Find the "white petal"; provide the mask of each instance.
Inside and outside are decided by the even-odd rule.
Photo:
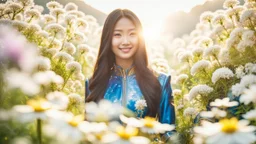
[[[130,138],[130,140],[131,144],[149,144],[150,142],[150,140],[148,138],[140,136],[138,136]]]
[[[228,142],[230,142],[230,137],[229,137],[225,135],[222,134],[224,133],[219,133],[215,135],[208,138],[207,137],[206,143],[209,144],[232,144]]]

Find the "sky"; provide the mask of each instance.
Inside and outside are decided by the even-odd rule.
[[[144,32],[148,36],[150,36],[148,38],[152,37],[153,38],[158,37],[161,32],[163,24],[168,15],[176,11],[178,11],[182,10],[186,12],[188,12],[195,6],[201,4],[202,4],[207,0],[84,0],[84,2],[99,10],[104,13],[108,14],[112,11],[117,8],[125,8],[129,9],[135,13],[138,16],[142,23],[144,28]]]

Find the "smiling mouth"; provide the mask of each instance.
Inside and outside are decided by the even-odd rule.
[[[122,52],[127,53],[133,48],[119,48]]]

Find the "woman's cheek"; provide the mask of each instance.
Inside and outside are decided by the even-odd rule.
[[[120,39],[116,38],[113,38],[112,41],[112,46],[117,47],[120,43]]]

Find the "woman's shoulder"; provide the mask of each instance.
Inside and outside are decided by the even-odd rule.
[[[163,85],[168,82],[170,82],[171,78],[171,75],[167,73],[161,72],[155,72],[154,74],[158,79],[161,85]]]

